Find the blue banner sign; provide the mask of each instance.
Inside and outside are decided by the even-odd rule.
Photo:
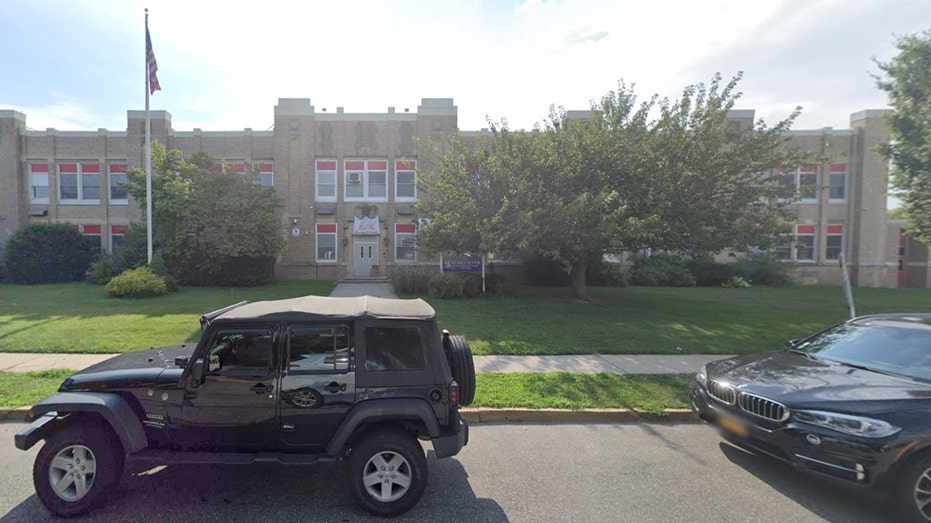
[[[481,258],[467,258],[465,259],[459,259],[443,260],[442,265],[442,272],[447,273],[481,273],[482,269]]]

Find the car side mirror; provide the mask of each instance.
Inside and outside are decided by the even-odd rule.
[[[800,340],[796,339],[790,339],[785,342],[785,349],[790,349],[794,347],[798,344]]]
[[[189,383],[192,388],[196,388],[200,386],[203,382],[204,378],[204,364],[203,359],[197,359],[193,365]]]

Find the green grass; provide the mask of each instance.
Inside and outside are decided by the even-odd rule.
[[[56,391],[64,380],[72,374],[74,370],[57,369],[47,371],[24,373],[0,372],[0,408],[13,408],[25,406],[31,406]]]
[[[534,374],[527,373],[505,374],[477,374],[475,402],[470,407],[503,408],[525,408],[536,409],[553,408],[577,410],[581,409],[626,408],[656,413],[660,413],[667,408],[688,408],[689,386],[695,375],[631,375],[550,373]]]
[[[620,288],[589,288],[590,303],[571,303],[565,289],[527,288],[521,297],[466,300],[428,300],[436,310],[442,327],[466,337],[475,353],[520,355],[537,354],[741,354],[781,348],[785,340],[802,337],[848,318],[839,287],[797,286],[777,288],[759,286],[747,289],[626,287]],[[900,311],[931,311],[931,292],[925,290],[860,288],[854,290],[858,314]]]
[[[572,409],[627,408],[648,412],[659,413],[668,408],[687,408],[689,388],[693,375],[634,375],[550,373],[540,374],[480,374],[476,376],[477,390],[473,407],[542,409],[549,408]],[[63,380],[72,374],[74,370],[51,370],[42,372],[22,373],[0,372],[0,408],[31,406],[57,390]]]
[[[780,348],[786,339],[802,337],[847,318],[839,287],[792,286],[783,288],[755,287],[748,289],[627,287],[621,288],[590,287],[591,303],[570,303],[565,289],[527,288],[517,297],[463,300],[427,300],[437,311],[441,327],[467,337],[475,354],[742,354]],[[259,288],[184,288],[179,293],[157,298],[136,300],[108,298],[102,287],[77,284],[30,286],[0,285],[0,352],[73,352],[96,353],[123,352],[195,341],[199,335],[199,315],[244,299],[252,301],[329,293],[333,286],[331,282],[293,281]],[[931,293],[923,289],[854,289],[859,314],[895,311],[931,311]]]
[[[182,288],[179,292],[160,297],[144,299],[121,299],[108,297],[103,287],[79,283],[32,286],[0,285],[0,352],[85,353],[111,353],[135,351],[153,346],[163,346],[196,341],[199,336],[199,317],[203,314],[243,300],[255,301],[303,296],[308,294],[327,295],[335,287],[332,282],[306,281],[288,281],[269,286],[246,288]]]

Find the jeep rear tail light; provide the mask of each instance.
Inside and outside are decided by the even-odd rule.
[[[456,380],[452,380],[449,385],[449,391],[450,403],[454,405],[458,405],[459,401],[459,385]]]

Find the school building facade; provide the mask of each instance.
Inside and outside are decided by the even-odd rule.
[[[452,133],[474,136],[477,131],[460,131],[452,98],[424,98],[414,111],[389,107],[386,113],[347,113],[339,106],[335,112],[315,108],[307,98],[286,98],[274,106],[274,128],[269,131],[174,131],[168,111],[150,111],[152,139],[187,156],[202,150],[240,172],[257,167],[260,184],[274,187],[282,201],[281,224],[288,246],[276,265],[276,276],[282,279],[335,279],[388,274],[397,265],[436,264],[436,259],[423,257],[416,251],[414,206],[418,199],[417,173],[430,169],[416,153],[418,140],[439,140]],[[792,234],[774,254],[792,264],[794,277],[801,283],[839,284],[838,256],[844,252],[854,285],[874,287],[931,287],[927,248],[903,235],[903,224],[887,220],[888,166],[875,147],[889,138],[881,110],[866,110],[852,114],[849,128],[790,131],[792,142],[808,150],[828,153],[829,161],[778,174],[778,181],[794,188],[798,197]],[[105,252],[118,247],[130,223],[142,221],[140,206],[120,186],[128,169],[144,167],[145,112],[127,111],[127,130],[68,131],[27,129],[26,114],[0,109],[0,247],[17,230],[30,223],[46,221],[74,224],[83,234],[98,237]],[[735,125],[745,128],[753,122],[754,111],[742,110],[729,114]]]

